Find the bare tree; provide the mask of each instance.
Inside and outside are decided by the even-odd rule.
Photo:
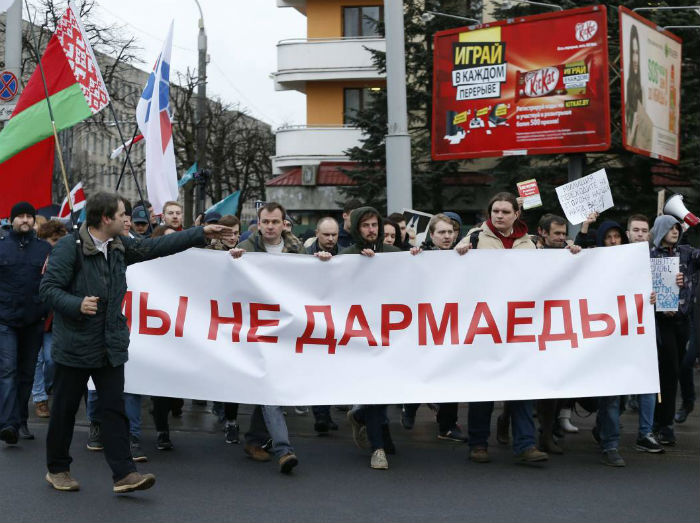
[[[265,199],[264,183],[271,173],[271,164],[270,157],[274,152],[274,138],[268,125],[248,115],[237,106],[225,103],[219,99],[209,100],[206,120],[207,130],[206,156],[207,166],[211,173],[206,190],[207,195],[215,202],[240,189],[239,210],[244,201],[257,198]],[[178,74],[179,86],[174,88],[171,97],[174,116],[174,135],[177,161],[182,171],[195,163],[196,133],[195,104],[195,93],[197,85],[196,73],[188,70],[185,74]],[[185,208],[186,218],[192,216],[192,210],[194,183],[185,188]]]

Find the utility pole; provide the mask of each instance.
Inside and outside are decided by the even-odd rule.
[[[21,43],[22,31],[22,5],[21,0],[15,0],[7,10],[6,15],[5,48],[4,65],[4,69],[12,71],[20,78],[21,59],[22,47]]]
[[[402,0],[384,0],[386,53],[388,122],[388,132],[386,139],[387,212],[400,212],[404,208],[411,209],[413,206],[412,197],[411,150],[410,138],[407,127],[406,75],[405,67],[404,17]]]

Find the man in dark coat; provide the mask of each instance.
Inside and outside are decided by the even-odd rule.
[[[177,253],[195,246],[206,246],[206,239],[230,237],[232,229],[217,225],[192,228],[186,231],[153,239],[132,239],[122,235],[126,218],[124,205],[116,193],[100,192],[87,199],[86,219],[77,236],[68,235],[59,241],[52,252],[40,289],[41,297],[54,309],[53,344],[53,357],[56,364],[53,402],[47,438],[47,481],[58,490],[79,490],[79,483],[70,476],[70,449],[76,413],[88,380],[92,378],[100,399],[105,457],[113,473],[114,492],[121,493],[150,488],[155,482],[155,475],[137,473],[130,451],[129,428],[122,397],[124,386],[124,365],[128,359],[129,329],[121,309],[126,290],[126,266],[131,264]]]
[[[0,440],[11,445],[16,444],[20,435],[24,439],[34,439],[27,427],[28,409],[27,405],[31,391],[38,352],[42,343],[44,322],[47,312],[39,297],[39,285],[44,264],[51,247],[49,243],[37,238],[33,229],[36,213],[35,209],[28,202],[19,202],[11,210],[11,228],[9,232],[0,230]]]

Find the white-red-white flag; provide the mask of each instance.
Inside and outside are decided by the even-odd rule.
[[[84,190],[81,181],[70,191],[70,196],[73,206],[73,211],[80,211],[86,204],[86,199]],[[67,198],[64,198],[59,213],[59,218],[66,218],[70,216],[70,209]]]

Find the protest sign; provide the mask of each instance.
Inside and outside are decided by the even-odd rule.
[[[406,228],[410,238],[414,238],[413,245],[420,246],[426,238],[428,231],[428,225],[433,215],[423,212],[411,209],[403,209],[402,213],[406,222]]]
[[[680,272],[679,263],[679,257],[667,257],[665,258],[650,258],[651,265],[653,288],[657,295],[657,299],[655,307],[657,311],[661,312],[670,311],[677,311],[679,303],[679,293],[680,289],[676,283],[676,276]]]
[[[614,206],[610,185],[604,168],[589,175],[556,188],[557,195],[561,206],[569,222],[575,225],[584,222],[593,211],[600,213]]]
[[[524,210],[537,207],[542,206],[542,201],[536,179],[532,179],[516,183],[519,195],[519,196],[523,198],[522,206]]]
[[[123,320],[131,329],[130,359],[125,368],[127,392],[160,396],[183,397],[256,404],[297,405],[373,403],[384,404],[529,399],[649,393],[659,391],[653,307],[649,305],[651,278],[647,245],[636,244],[572,254],[566,250],[474,250],[461,257],[454,251],[429,251],[413,256],[407,252],[378,254],[372,258],[342,254],[324,262],[312,256],[247,253],[235,261],[228,253],[198,249],[128,267]],[[183,278],[183,267],[206,267],[205,271],[190,271]]]

